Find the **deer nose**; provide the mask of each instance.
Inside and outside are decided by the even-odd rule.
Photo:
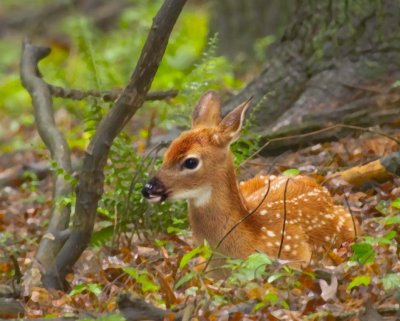
[[[166,199],[167,195],[165,188],[161,181],[155,177],[154,177],[147,183],[146,183],[142,189],[142,195],[147,199],[151,201],[157,202],[162,201]]]
[[[146,183],[142,189],[142,194],[145,198],[149,198],[151,194],[152,188],[153,190],[153,185],[150,183]]]

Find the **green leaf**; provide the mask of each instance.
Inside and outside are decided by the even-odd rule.
[[[393,202],[392,200],[391,206],[397,209],[400,209],[400,198],[396,198]]]
[[[142,286],[142,290],[144,293],[149,292],[154,292],[158,291],[160,287],[158,285],[151,281],[147,275],[142,275],[140,279],[138,280],[141,284]]]
[[[389,225],[400,224],[400,215],[395,215],[397,216],[388,216],[379,221],[381,222],[381,223],[385,225]]]
[[[95,318],[96,321],[124,321],[126,320],[121,314],[112,312],[114,313],[112,314],[111,314],[103,316],[99,316]],[[79,319],[79,321],[93,321],[94,319],[92,318],[81,318],[83,319]]]
[[[102,246],[104,243],[112,238],[114,231],[114,226],[110,225],[112,226],[107,226],[103,228],[98,231],[94,232],[91,237],[90,244],[93,246]]]
[[[272,305],[273,305],[279,300],[279,296],[275,293],[270,291],[265,294],[264,300]]]
[[[251,281],[265,274],[265,266],[272,263],[271,259],[264,253],[253,253],[243,261],[231,260],[230,263],[231,266],[234,267],[235,271],[231,276],[230,280],[233,282],[238,281],[246,282]]]
[[[252,254],[245,260],[244,264],[244,268],[250,269],[252,270],[256,270],[263,266],[269,265],[273,262],[272,261],[266,254],[257,252]],[[262,273],[262,268],[261,271]]]
[[[282,175],[290,177],[291,176],[295,176],[300,174],[300,170],[295,168],[290,168],[292,169],[288,169],[283,172]]]
[[[175,285],[174,288],[177,289],[195,277],[198,274],[194,271],[191,272],[186,274],[180,279],[178,281]]]
[[[355,287],[362,285],[367,286],[369,285],[371,281],[371,277],[367,275],[362,275],[364,276],[358,276],[353,279],[350,283],[347,288],[349,291]]]
[[[74,287],[69,294],[71,296],[72,296],[76,295],[85,291],[87,291],[96,295],[97,296],[99,296],[102,292],[102,287],[100,284],[92,283],[81,283],[83,284],[79,284]]]
[[[143,292],[145,293],[148,292],[153,292],[158,291],[160,287],[156,284],[149,278],[148,273],[146,270],[137,270],[136,268],[132,267],[125,267],[121,269],[137,281],[136,282],[140,284]]]
[[[397,232],[395,231],[391,231],[385,235],[381,237],[366,236],[364,237],[363,238],[365,242],[366,243],[371,245],[375,244],[384,245],[390,245],[397,234]]]
[[[180,262],[179,267],[181,269],[185,267],[191,259],[195,257],[195,256],[202,255],[206,258],[209,258],[211,254],[209,247],[205,245],[203,245],[193,249],[184,255],[183,256]]]
[[[179,267],[181,269],[185,267],[191,259],[201,253],[201,251],[200,247],[196,247],[187,253],[183,255],[183,256],[180,262]]]
[[[375,253],[373,248],[371,244],[365,243],[357,243],[352,245],[353,253],[351,260],[356,261],[362,264],[365,264],[373,262],[375,258]]]
[[[253,307],[252,311],[255,312],[256,312],[261,309],[265,307],[266,306],[265,302],[260,302],[258,303]]]
[[[389,273],[382,277],[382,279],[383,285],[385,290],[388,290],[400,288],[400,274],[396,273]]]
[[[268,278],[267,282],[268,280],[268,283],[272,283],[277,280],[283,276],[287,275],[286,274],[285,272],[278,272],[273,274]]]
[[[382,237],[383,240],[390,241],[394,239],[396,237],[397,233],[397,232],[393,230],[391,231]],[[388,244],[390,244],[389,242]]]
[[[73,288],[69,294],[71,296],[73,296],[82,292],[86,290],[87,288],[87,284],[86,284],[82,283],[84,284],[79,284],[73,287]]]
[[[93,283],[89,283],[88,286],[88,291],[96,295],[97,296],[98,296],[102,293],[102,289],[101,285]]]
[[[176,234],[181,231],[181,228],[176,227],[172,226],[168,226],[167,229],[167,233],[170,234]]]

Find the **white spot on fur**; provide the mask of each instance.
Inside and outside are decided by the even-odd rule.
[[[269,237],[274,237],[277,235],[272,231],[269,230],[266,232]]]
[[[264,216],[265,214],[266,216],[267,212],[266,210],[262,210],[260,213],[260,215]]]

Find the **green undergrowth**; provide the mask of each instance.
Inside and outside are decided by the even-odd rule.
[[[204,92],[209,89],[225,91],[237,88],[241,83],[234,78],[232,66],[222,57],[216,55],[215,50],[218,39],[217,35],[208,40],[208,14],[204,6],[196,6],[195,10],[190,7],[183,11],[172,33],[167,49],[153,83],[151,90],[177,89],[180,93],[176,98],[165,101],[146,102],[126,128],[113,142],[105,170],[105,191],[98,208],[99,217],[92,240],[92,245],[99,246],[109,242],[118,247],[123,241],[131,242],[133,234],[147,234],[151,231],[173,233],[184,233],[187,223],[186,207],[184,203],[167,203],[151,206],[143,200],[140,190],[160,163],[160,153],[152,142],[153,136],[158,133],[166,133],[175,128],[188,128],[193,105]],[[126,85],[138,59],[153,18],[163,1],[136,2],[123,11],[114,28],[106,32],[99,30],[88,17],[82,15],[74,8],[57,22],[55,28],[56,38],[51,34],[39,40],[35,39],[34,44],[51,46],[51,54],[40,63],[40,69],[46,82],[59,86],[84,90],[106,90],[121,89]],[[0,128],[0,150],[4,152],[35,148],[46,154],[46,149],[36,133],[30,97],[20,83],[18,72],[18,60],[21,44],[19,39],[7,38],[0,41],[0,49],[7,47],[0,59],[0,71],[6,71],[0,78],[0,112],[7,119]],[[59,128],[65,135],[73,153],[85,150],[101,119],[112,108],[112,104],[93,97],[79,101],[56,98],[53,100],[56,119]],[[74,206],[75,197],[71,196],[56,201],[57,206]],[[53,163],[53,172],[66,178],[70,174],[65,173]]]

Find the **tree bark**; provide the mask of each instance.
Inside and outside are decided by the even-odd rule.
[[[400,0],[360,1],[355,2],[335,1],[300,0],[298,9],[292,16],[292,24],[287,27],[282,38],[268,50],[265,69],[238,94],[224,104],[222,113],[227,113],[246,99],[253,97],[254,125],[262,136],[273,135],[279,131],[283,132],[291,126],[299,126],[309,119],[321,115],[336,114],[335,122],[344,122],[346,113],[341,113],[355,100],[366,99],[378,93],[387,93],[394,81],[400,78]],[[367,126],[374,123],[374,119],[368,119]],[[359,105],[357,110],[362,112],[363,106]],[[395,108],[400,108],[398,103]]]
[[[286,0],[248,0],[244,1],[232,0],[212,0],[210,7],[210,37],[218,34],[217,53],[225,56],[234,62],[243,61],[250,62],[254,62],[254,51],[256,41],[263,37],[270,36],[277,37],[281,32],[281,27],[287,23],[290,14],[293,10],[293,2]]]

